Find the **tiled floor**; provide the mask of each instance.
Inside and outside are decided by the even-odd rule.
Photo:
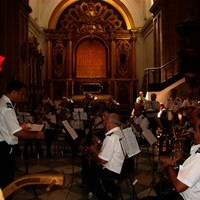
[[[49,192],[46,191],[47,185],[26,186],[18,190],[14,193],[14,200],[84,200],[88,199],[88,192],[86,187],[82,187],[81,174],[81,162],[82,156],[77,154],[74,158],[70,153],[64,153],[63,156],[59,156],[56,154],[51,158],[41,157],[38,159],[32,156],[30,158],[28,162],[28,168],[29,174],[41,173],[44,174],[48,173],[53,174],[64,173],[65,177],[65,182],[63,186],[56,186]],[[136,180],[135,190],[138,200],[149,195],[154,197],[155,193],[151,187],[151,183],[155,174],[152,173],[152,169],[151,158],[149,154],[146,150],[145,147],[135,160],[134,158],[134,180]],[[16,177],[20,177],[24,175],[26,171],[25,163],[22,158],[18,155],[16,165]],[[136,199],[132,194],[128,188],[126,182],[122,182],[122,188],[123,196],[124,200],[132,199]]]

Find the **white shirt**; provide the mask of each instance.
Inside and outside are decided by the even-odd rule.
[[[196,107],[197,106],[197,102],[199,101],[195,100],[189,100],[189,98],[188,98],[184,100],[182,104],[182,107],[186,108],[187,107],[191,107],[189,106]]]
[[[47,114],[45,114],[45,117],[50,120],[51,123],[56,124],[57,123],[56,119],[56,115],[55,115],[50,112]],[[54,129],[54,127],[50,127],[52,126],[48,123],[49,122],[45,120],[42,122],[45,126],[45,130],[48,129]]]
[[[14,134],[22,129],[17,119],[17,117],[13,106],[10,100],[7,96],[3,95],[0,99],[0,141],[6,141],[8,144],[13,145],[18,143],[18,139]]]
[[[123,133],[119,127],[117,127],[110,130],[110,131],[106,133],[106,136],[104,140],[99,154],[98,157],[102,159],[107,161],[103,166],[111,171],[116,172],[114,173],[120,174],[125,157],[121,146],[120,139]]]
[[[200,144],[198,145],[196,145],[192,146],[190,152],[191,154],[189,158],[185,160],[185,162],[180,167],[177,178],[183,183],[189,187],[189,188],[184,191],[185,192],[180,193],[185,200],[199,200],[200,198],[200,153],[196,153],[198,149],[199,147],[200,149]]]
[[[160,103],[157,101],[152,101],[148,100],[150,101],[146,101],[144,105],[144,108],[146,112],[146,116],[150,118],[157,117],[157,113],[159,112],[160,108]]]
[[[165,107],[169,110],[173,110],[171,111],[176,112],[181,108],[182,104],[182,100],[178,97],[175,97],[175,99],[173,99],[170,97],[167,101]]]
[[[149,129],[149,120],[145,116],[141,114],[141,115],[137,117],[138,116],[134,116],[134,121],[137,125],[141,125],[139,126],[143,129],[141,130],[145,129]],[[140,136],[140,131],[139,133],[133,125],[131,125],[131,127],[134,133],[136,133],[137,136]]]

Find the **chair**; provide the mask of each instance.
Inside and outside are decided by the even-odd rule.
[[[101,180],[100,180],[105,193],[106,193],[109,198],[109,199],[118,200],[123,200],[122,188],[122,184],[125,180],[127,186],[129,189],[131,197],[132,200],[134,199],[135,200],[137,199],[137,197],[134,186],[133,181],[134,169],[133,164],[134,158],[126,158],[124,162],[122,168],[119,178],[119,179],[110,178],[106,177],[101,177]]]

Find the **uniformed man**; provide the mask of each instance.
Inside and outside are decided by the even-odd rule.
[[[152,93],[151,95],[151,99],[146,101],[144,105],[144,108],[147,119],[148,117],[149,123],[149,127],[152,131],[155,136],[156,136],[156,131],[159,125],[158,119],[157,115],[160,109],[160,103],[156,100],[157,96],[155,93]]]
[[[109,113],[109,111],[104,111],[102,115],[102,117],[105,129],[106,130],[105,137],[102,143],[102,147],[101,145],[99,149],[100,139],[96,144],[89,146],[89,150],[96,159],[97,163],[98,164],[91,167],[90,172],[89,189],[91,190],[89,194],[96,192],[97,198],[100,199],[107,199],[107,195],[106,195],[105,191],[103,193],[101,186],[100,188],[100,183],[101,181],[105,188],[105,190],[109,189],[116,191],[113,191],[112,190],[113,199],[118,199],[113,197],[119,196],[118,191],[114,190],[116,189],[117,188],[107,188],[108,183],[107,183],[105,179],[110,179],[108,180],[114,179],[118,180],[120,177],[120,175],[125,157],[120,141],[121,136],[123,135],[121,130],[119,126],[121,124],[119,115],[115,113]],[[99,182],[98,183],[99,178],[102,180]]]
[[[168,111],[168,120],[172,120],[174,124],[177,124],[178,122],[178,112],[179,112],[182,105],[182,99],[177,96],[177,88],[176,90],[175,88],[171,90],[171,95],[169,99],[168,98],[165,106]]]
[[[43,133],[42,131],[31,133],[29,130],[24,124],[24,126],[20,126],[19,122],[18,122],[14,108],[15,104],[21,101],[25,98],[26,90],[26,86],[22,82],[15,80],[8,84],[6,90],[5,95],[3,95],[0,99],[0,125],[1,123],[0,130],[0,188],[4,188],[6,186],[14,180],[14,172],[15,168],[14,163],[14,145],[18,144],[18,138],[30,139],[35,138],[41,139],[44,138]]]
[[[198,109],[197,109],[193,112],[191,121],[193,126],[192,131],[192,135],[194,139],[194,146],[193,144],[190,150],[190,155],[184,162],[180,164],[178,170],[178,174],[176,168],[178,162],[183,158],[180,156],[185,154],[183,153],[174,157],[177,157],[172,159],[167,158],[167,159],[163,161],[163,168],[167,173],[172,184],[176,192],[180,193],[180,194],[184,200],[199,200],[200,198],[200,172],[199,168],[200,164],[200,110]],[[176,194],[173,193],[173,196],[169,194],[165,197],[160,198],[162,199],[179,199]]]

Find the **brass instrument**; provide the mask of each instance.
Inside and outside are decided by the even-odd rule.
[[[88,92],[85,92],[83,93],[85,97],[83,100],[83,106],[85,110],[86,111],[90,111],[91,106],[93,102],[97,100],[97,97],[92,94]]]
[[[177,125],[173,127],[173,137],[171,141],[171,146],[170,159],[175,160],[174,170],[178,173],[179,165],[183,163],[187,158],[189,155],[189,150],[192,144],[193,140],[192,136],[192,132],[185,129],[185,127],[178,125]],[[172,192],[174,192],[173,186],[171,184],[168,174],[167,174],[165,169],[163,169],[158,172],[158,173],[156,188],[158,195],[166,195]]]
[[[95,126],[96,128],[95,124],[92,128],[91,136],[91,140],[89,145],[90,146],[86,147],[87,154],[88,152],[89,159],[91,159],[95,158],[98,154],[100,150],[102,145],[102,141],[95,133]]]
[[[7,186],[2,190],[3,196],[5,198],[6,198],[12,194],[15,191],[25,186],[30,185],[37,185],[41,184],[50,185],[45,189],[49,192],[54,185],[58,185],[63,186],[64,184],[64,174],[33,174],[31,175],[27,175],[16,180]]]

